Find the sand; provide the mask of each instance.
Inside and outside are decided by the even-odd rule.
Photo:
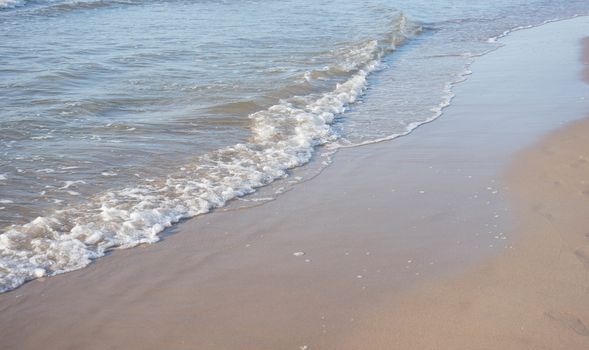
[[[342,349],[529,349],[589,349],[589,201],[589,117],[573,122],[543,137],[540,141],[516,154],[502,182],[507,184],[516,219],[515,231],[518,236],[511,249],[464,274],[446,281],[427,284],[407,297],[379,307],[364,330],[353,334]],[[583,40],[583,77],[588,83],[589,57],[589,37]]]
[[[589,339],[589,197],[589,118],[569,125],[551,134],[535,145],[517,155],[507,177],[514,203],[517,220],[516,230],[520,236],[508,252],[459,277],[425,286],[405,298],[379,307],[364,330],[354,334],[343,349],[573,349],[589,349]]]
[[[580,157],[588,122],[578,122],[541,140],[542,136],[588,114],[588,86],[578,78],[583,67],[578,57],[589,19],[579,18],[516,33],[505,40],[506,46],[476,61],[470,80],[454,88],[457,96],[442,118],[396,141],[339,151],[331,165],[316,177],[265,204],[242,210],[236,201],[228,209],[190,220],[167,233],[162,243],[116,252],[85,269],[29,283],[14,291],[0,295],[0,338],[3,349],[448,349],[542,348],[585,349],[587,320],[582,298],[586,293],[586,232],[581,232],[587,197],[580,182],[588,167]]]

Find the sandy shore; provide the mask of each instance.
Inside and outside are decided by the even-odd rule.
[[[459,277],[427,285],[405,298],[380,307],[364,330],[354,334],[343,349],[526,349],[589,349],[589,215],[589,117],[554,132],[532,147],[518,154],[507,177],[515,205],[514,209],[517,220],[516,231],[520,236],[508,252]]]
[[[517,239],[506,253],[487,261],[473,270],[446,281],[427,284],[405,298],[380,307],[364,330],[354,334],[342,349],[387,349],[589,349],[589,215],[589,117],[568,124],[544,137],[540,141],[516,154],[502,182],[507,184],[516,222]],[[582,75],[589,83],[589,38],[584,38],[581,60],[585,66]]]
[[[582,61],[584,65],[583,74],[583,79],[587,82],[589,83],[589,37],[585,37],[583,40],[583,48]]]
[[[240,211],[238,205],[186,222],[169,233],[161,243],[115,253],[82,270],[26,284],[14,291],[0,295],[0,341],[3,349],[451,349],[540,348],[586,349],[588,345],[587,272],[589,257],[587,230],[588,168],[587,121],[576,122],[538,141],[543,135],[587,114],[589,86],[579,79],[581,44],[589,19],[579,18],[515,33],[505,40],[505,47],[476,61],[472,68],[474,75],[454,90],[458,96],[442,118],[396,141],[340,151],[332,165],[312,180],[298,186],[269,203]]]

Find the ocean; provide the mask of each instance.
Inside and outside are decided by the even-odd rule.
[[[439,117],[452,100],[452,86],[468,78],[473,60],[502,46],[499,39],[512,31],[589,13],[587,0],[558,1],[550,0],[453,0],[443,1],[407,0],[261,1],[39,0],[0,0],[0,292],[11,290],[29,280],[82,268],[111,250],[158,242],[162,231],[181,220],[207,213],[278,179],[288,178],[294,169],[326,158],[338,149],[391,140]]]

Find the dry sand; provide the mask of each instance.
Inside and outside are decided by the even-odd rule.
[[[588,170],[579,148],[560,142],[561,132],[514,158],[517,166],[503,183],[502,175],[514,161],[513,153],[566,122],[580,118],[589,110],[588,87],[579,80],[579,41],[589,19],[579,18],[513,34],[502,49],[480,59],[473,67],[474,75],[456,89],[457,98],[441,119],[393,142],[340,151],[325,172],[267,204],[240,211],[237,205],[183,223],[158,244],[117,252],[80,271],[28,283],[17,290],[0,295],[0,342],[3,349],[355,349],[500,348],[516,333],[523,345],[533,341],[552,348],[586,349],[586,318],[581,299],[586,296],[586,238],[580,230],[588,198],[575,175]],[[587,122],[580,122],[563,132],[580,134],[575,144],[580,146]],[[566,160],[558,152],[577,151]],[[546,183],[547,188],[540,192],[536,187]]]

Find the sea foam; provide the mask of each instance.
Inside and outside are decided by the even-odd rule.
[[[288,175],[288,170],[309,162],[316,146],[336,140],[339,136],[331,126],[337,115],[342,114],[365,91],[368,75],[377,68],[383,55],[393,50],[409,37],[417,34],[421,29],[400,13],[391,24],[391,30],[382,38],[364,40],[351,45],[338,56],[342,59],[327,68],[348,72],[348,77],[330,91],[285,99],[267,109],[250,114],[252,134],[248,142],[233,145],[206,154],[164,179],[145,181],[133,187],[110,191],[90,198],[88,202],[40,217],[24,225],[14,225],[0,236],[0,291],[6,291],[17,287],[28,280],[82,268],[111,249],[129,248],[139,244],[157,242],[161,231],[182,219],[206,213],[212,209],[223,206],[227,201],[253,192],[258,188]]]

